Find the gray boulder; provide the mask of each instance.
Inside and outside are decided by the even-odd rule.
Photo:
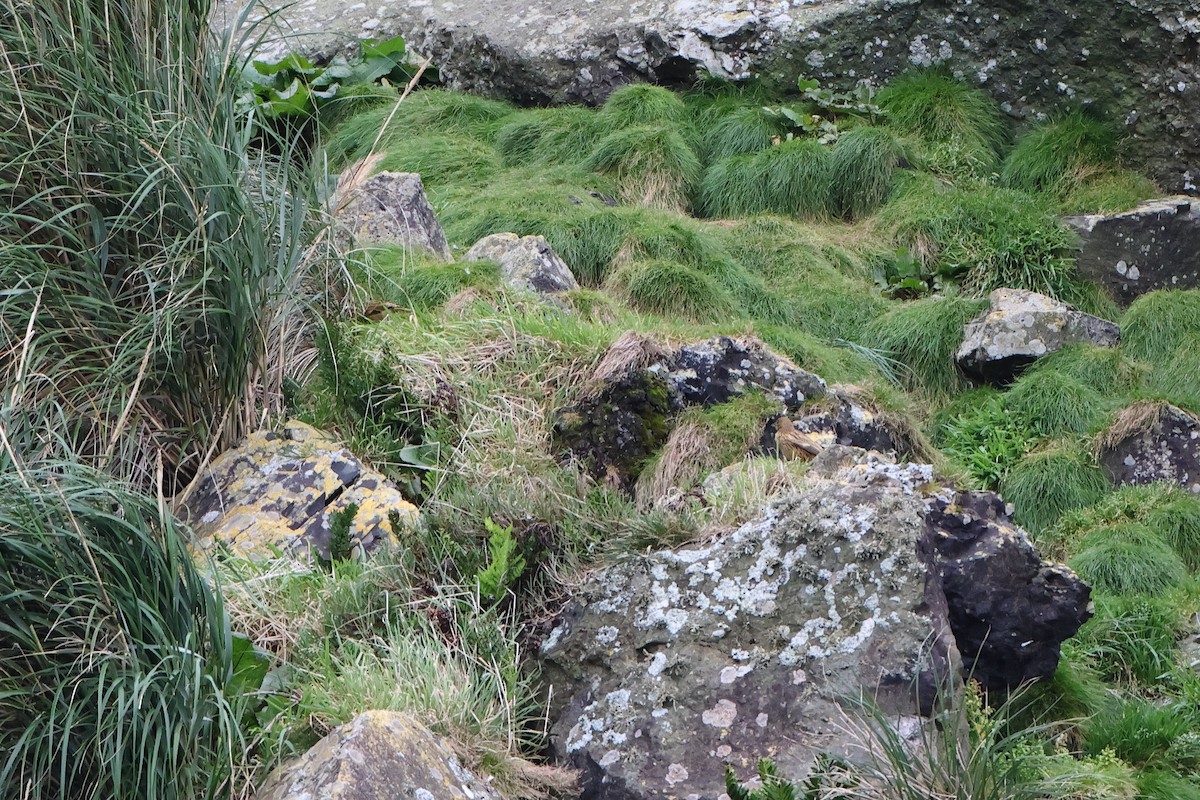
[[[1126,306],[1140,295],[1158,289],[1185,289],[1200,288],[1200,214],[1189,197],[1178,196],[1148,201],[1127,212],[1109,215],[1090,215],[1066,218],[1066,222],[1077,231],[1081,241],[1077,264],[1081,273],[1104,286],[1118,302]]]
[[[554,251],[544,237],[537,235],[520,237],[512,233],[500,233],[487,236],[475,243],[465,255],[466,260],[472,262],[483,260],[494,262],[500,266],[503,283],[512,288],[542,294],[551,294],[579,289],[579,285],[568,266]]]
[[[391,800],[400,797],[422,800],[501,800],[501,795],[485,780],[475,775],[461,764],[451,745],[407,715],[386,711],[368,711],[334,730],[300,757],[281,766],[273,772],[255,796],[256,800],[298,800],[302,798],[321,798],[325,800]]]
[[[1105,347],[1114,347],[1120,342],[1120,329],[1115,323],[1075,310],[1070,306],[1047,296],[1023,290],[1003,288],[989,294],[990,308],[965,325],[964,339],[956,355],[956,361],[960,369],[974,380],[1002,385],[1009,383],[1028,366],[1038,359],[1071,344],[1089,344]]]
[[[335,217],[342,230],[350,235],[357,246],[363,247],[375,244],[392,244],[423,251],[448,261],[453,259],[446,237],[426,196],[420,176],[413,173],[380,172],[351,191],[335,211]]]
[[[1143,484],[1157,482],[1173,483],[1200,495],[1200,416],[1166,403],[1141,402],[1130,407],[1121,413],[1102,441],[1100,463],[1114,484]]]
[[[1060,645],[1089,617],[1088,589],[1068,568],[1041,562],[1025,534],[1013,526],[999,497],[959,493],[933,483],[932,468],[836,445],[814,459],[807,490],[774,502],[759,519],[700,546],[637,557],[592,575],[552,624],[541,646],[541,663],[551,688],[552,747],[557,757],[583,771],[585,797],[660,798],[684,795],[716,800],[723,792],[723,764],[753,765],[759,757],[772,757],[786,776],[803,776],[820,753],[854,756],[845,734],[842,704],[867,693],[888,717],[919,726],[920,715],[932,713],[937,696],[952,704],[957,696],[962,654],[969,652],[971,675],[1000,690],[1054,673]]]
[[[1139,3],[1077,0],[1054,4],[1023,0],[821,0],[773,3],[728,2],[724,0],[469,0],[393,0],[385,4],[324,0],[266,0],[263,12],[285,8],[278,20],[288,38],[269,38],[259,55],[278,58],[296,49],[319,58],[356,47],[362,38],[404,35],[413,49],[432,58],[451,87],[527,103],[600,102],[615,88],[637,80],[684,87],[706,73],[734,80],[754,76],[769,84],[791,87],[801,72],[837,89],[849,89],[861,80],[877,83],[913,67],[941,65],[988,90],[1014,118],[1036,119],[1072,104],[1096,105],[1117,116],[1130,140],[1131,161],[1173,192],[1193,188],[1200,173],[1200,119],[1194,113],[1200,94],[1200,62],[1195,57],[1200,37],[1196,0],[1150,0]],[[217,22],[235,19],[242,0],[218,0]]]

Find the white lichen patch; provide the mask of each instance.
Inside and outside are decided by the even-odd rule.
[[[736,718],[738,710],[736,704],[726,698],[717,701],[714,707],[703,712],[701,716],[703,724],[717,728],[729,728]]]

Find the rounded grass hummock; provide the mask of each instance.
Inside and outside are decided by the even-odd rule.
[[[877,349],[906,365],[909,371],[906,381],[912,389],[920,387],[932,396],[946,397],[960,387],[963,382],[954,360],[954,355],[962,341],[964,325],[985,307],[985,302],[958,296],[937,296],[907,303],[867,323],[863,344]]]
[[[454,295],[467,288],[493,288],[499,284],[499,268],[488,262],[458,262],[446,263],[435,259],[416,256],[400,247],[389,246],[372,250],[370,254],[373,268],[368,276],[367,287],[377,299],[394,302],[415,310],[430,310],[441,306]]]
[[[760,106],[745,106],[726,111],[704,132],[700,144],[700,149],[706,161],[710,163],[738,155],[750,155],[766,149],[785,132],[779,119],[770,115]]]
[[[1015,520],[1037,537],[1053,525],[1067,512],[1087,507],[1099,501],[1109,489],[1107,480],[1092,458],[1074,441],[1059,441],[1029,453],[1011,466],[1000,481],[1000,494],[1015,507]]]
[[[495,146],[508,165],[537,164],[576,164],[592,150],[605,131],[597,112],[577,106],[562,107],[521,111],[511,116],[495,136]]]
[[[1080,382],[1106,397],[1113,397],[1130,391],[1143,383],[1149,374],[1148,366],[1133,360],[1120,348],[1078,344],[1064,347],[1041,358],[1028,368],[1025,374],[1032,375],[1043,372],[1055,372]]]
[[[611,177],[619,186],[621,198],[629,203],[650,207],[684,211],[690,206],[692,193],[702,175],[702,164],[682,134],[672,127],[661,125],[641,125],[635,127],[618,129],[600,139],[584,163],[585,168]]]
[[[462,185],[480,185],[492,179],[502,168],[499,156],[491,146],[473,139],[459,136],[434,134],[393,140],[385,149],[376,171],[409,172],[418,173],[427,190],[446,184]]]
[[[697,207],[703,215],[711,217],[737,217],[769,212],[796,217],[818,219],[827,216],[831,199],[830,152],[828,148],[812,140],[796,139],[761,150],[753,155],[732,157],[716,162],[705,173],[697,199]]]
[[[636,83],[621,87],[611,94],[600,109],[599,114],[606,128],[615,129],[649,125],[659,125],[676,126],[687,118],[688,109],[681,97],[667,89],[644,83]]]
[[[1134,522],[1126,522],[1089,531],[1080,541],[1081,549],[1068,563],[1095,591],[1115,595],[1159,595],[1182,586],[1187,578],[1187,569],[1183,562],[1155,531],[1146,525]]]
[[[1144,525],[1158,534],[1161,539],[1173,549],[1191,571],[1200,573],[1200,497],[1178,486],[1164,483],[1122,486],[1092,506],[1064,515],[1055,532],[1055,537],[1064,549],[1071,551],[1078,549],[1080,540],[1092,529],[1131,522]]]
[[[1057,436],[1067,434],[1085,434],[1102,422],[1110,404],[1099,392],[1068,374],[1049,370],[1041,370],[1019,378],[1004,396],[1004,407],[1037,434],[1043,436]]]
[[[831,151],[830,172],[832,185],[831,210],[837,216],[853,220],[873,214],[887,199],[892,189],[896,169],[904,157],[905,149],[893,132],[883,128],[865,126],[852,129],[841,135]]]
[[[628,301],[631,306],[640,311],[667,316],[676,316],[699,322],[723,322],[736,314],[736,305],[732,296],[717,280],[699,270],[676,261],[659,259],[651,261],[637,261],[624,265],[615,271],[610,278],[611,286]]]
[[[1117,139],[1113,126],[1088,113],[1076,110],[1057,120],[1041,124],[1022,136],[1003,163],[1000,180],[1005,187],[1029,192],[1067,193],[1073,189],[1082,174],[1112,169],[1117,156]]]
[[[1074,181],[1058,207],[1058,213],[1066,215],[1097,214],[1114,214],[1132,210],[1139,202],[1161,195],[1160,189],[1150,179],[1126,169],[1119,168],[1086,177],[1082,174]]]
[[[1134,300],[1121,319],[1122,349],[1134,358],[1150,362],[1156,366],[1173,367],[1172,360],[1177,350],[1184,346],[1194,347],[1196,342],[1200,342],[1200,290],[1160,290],[1148,292]]]

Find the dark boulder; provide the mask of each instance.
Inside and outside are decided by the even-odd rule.
[[[1100,456],[1100,463],[1114,484],[1143,484],[1161,481],[1176,484],[1200,495],[1200,416],[1166,403],[1141,402],[1122,411],[1103,439]]]

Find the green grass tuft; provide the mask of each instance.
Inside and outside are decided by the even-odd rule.
[[[620,188],[621,197],[627,202],[650,207],[683,211],[689,207],[691,195],[702,174],[702,164],[684,137],[673,128],[660,125],[644,125],[614,131],[601,139],[583,164],[586,168],[611,177]]]
[[[1115,169],[1080,181],[1071,187],[1059,205],[1058,212],[1065,215],[1096,214],[1114,214],[1131,210],[1140,202],[1160,195],[1160,191],[1153,181],[1129,170]]]
[[[684,101],[676,94],[667,89],[643,83],[636,83],[619,88],[608,97],[599,113],[607,129],[615,129],[651,125],[675,126],[686,118],[687,110]]]
[[[563,107],[522,111],[510,117],[510,121],[500,128],[495,138],[495,146],[508,165],[576,164],[591,151],[602,136],[605,129],[596,111],[576,106]]]
[[[1122,349],[1132,357],[1152,363],[1155,367],[1172,368],[1174,355],[1182,347],[1193,347],[1200,338],[1200,290],[1158,290],[1141,295],[1131,304],[1120,321],[1122,332]]]
[[[1021,137],[1003,164],[1001,178],[1003,186],[1028,192],[1068,193],[1086,175],[1111,168],[1117,156],[1117,137],[1112,126],[1081,111],[1074,111],[1058,120],[1039,125]]]
[[[1067,552],[1078,550],[1080,540],[1090,530],[1101,527],[1129,523],[1137,523],[1157,532],[1163,541],[1172,547],[1188,568],[1194,572],[1200,572],[1200,498],[1180,487],[1168,484],[1122,486],[1092,507],[1065,515],[1055,531],[1055,538]]]
[[[995,389],[983,388],[961,394],[935,415],[934,440],[948,456],[987,489],[997,489],[1012,469],[1026,453],[1036,439],[1028,425],[1005,410],[1002,397]]]
[[[872,214],[887,200],[892,188],[896,169],[905,154],[903,146],[891,131],[876,127],[858,127],[842,135],[832,149],[830,168],[832,186],[831,209],[835,215],[848,219],[858,219]]]
[[[1095,614],[1066,646],[1069,659],[1085,659],[1106,681],[1118,681],[1131,686],[1151,687],[1160,682],[1172,669],[1175,661],[1176,641],[1183,626],[1183,613],[1166,599],[1155,597],[1115,597],[1100,595],[1095,598]]]
[[[499,284],[499,268],[488,262],[465,262],[445,263],[435,259],[420,257],[399,247],[389,246],[370,251],[372,269],[367,277],[366,286],[374,298],[399,304],[417,311],[435,310],[460,291],[471,287],[494,288]]]
[[[909,373],[906,382],[910,388],[920,388],[933,397],[946,397],[964,384],[954,361],[954,355],[961,344],[965,324],[985,307],[984,302],[956,296],[938,296],[905,304],[870,322],[866,330],[864,344],[880,350],[907,366]]]
[[[1195,778],[1160,769],[1142,771],[1137,778],[1138,800],[1200,800],[1200,785]]]
[[[827,147],[810,140],[796,139],[763,150],[751,156],[738,156],[714,163],[705,174],[697,201],[701,214],[712,217],[743,216],[767,212],[806,218],[821,218],[827,215],[831,194],[830,167],[831,156]]]
[[[1068,563],[1098,592],[1116,595],[1159,595],[1181,586],[1187,578],[1187,570],[1181,559],[1151,528],[1139,523],[1123,523],[1094,530],[1086,534],[1080,542],[1082,549]]]
[[[1089,506],[1100,500],[1108,489],[1107,481],[1093,459],[1076,443],[1069,441],[1060,441],[1030,453],[1014,464],[1000,482],[1000,492],[1015,508],[1015,520],[1037,537],[1055,524],[1064,513]]]
[[[1135,697],[1125,697],[1110,703],[1085,724],[1085,752],[1096,756],[1109,749],[1117,757],[1134,766],[1143,766],[1160,762],[1170,745],[1179,737],[1188,731],[1194,719],[1191,710],[1171,704],[1159,704]]]
[[[1064,373],[1050,370],[1042,370],[1021,376],[1004,396],[1004,407],[1037,434],[1044,436],[1087,433],[1100,423],[1109,407],[1109,403],[1100,393],[1078,380]]]
[[[480,185],[492,179],[501,168],[500,158],[492,147],[476,140],[459,136],[434,134],[401,139],[390,143],[377,167],[377,171],[411,172],[420,174],[425,188],[432,189],[444,184],[465,185]]]
[[[1149,395],[1200,414],[1200,349],[1192,342],[1180,346],[1166,362],[1155,365],[1145,386]]]
[[[731,295],[712,277],[696,269],[676,261],[661,259],[650,261],[635,261],[616,270],[611,277],[612,287],[625,297],[631,306],[641,311],[666,316],[677,316],[694,321],[709,322],[722,322],[735,313],[736,305]]]
[[[957,159],[965,163],[970,174],[986,175],[995,169],[999,152],[1006,142],[1006,131],[997,105],[986,93],[953,78],[943,70],[933,69],[904,74],[891,81],[879,92],[876,102],[887,114],[887,124],[904,133],[917,136],[929,143],[951,150]]]
[[[1099,347],[1091,345],[1070,345],[1048,355],[1031,365],[1025,374],[1032,375],[1044,372],[1054,372],[1073,379],[1091,388],[1102,396],[1111,397],[1126,393],[1138,386],[1146,379],[1149,371],[1145,364],[1131,360],[1121,348]]]
[[[783,136],[784,131],[779,119],[768,115],[761,106],[744,106],[731,109],[720,114],[703,135],[700,144],[700,150],[706,162],[711,163],[735,156],[753,154],[771,147],[774,140]]]

